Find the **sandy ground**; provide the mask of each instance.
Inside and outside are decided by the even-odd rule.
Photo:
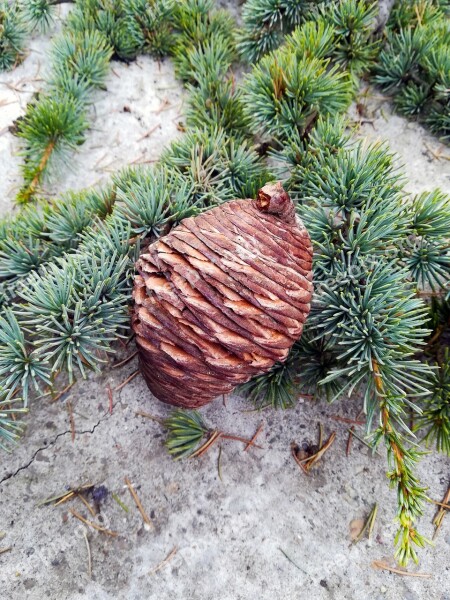
[[[450,521],[445,521],[434,546],[421,551],[420,571],[432,574],[430,579],[402,577],[374,569],[371,561],[383,559],[392,565],[395,495],[387,486],[385,455],[370,457],[365,446],[355,440],[350,456],[346,458],[347,426],[331,418],[335,415],[354,417],[360,408],[354,399],[332,406],[303,401],[292,411],[253,413],[245,400],[233,395],[224,406],[220,399],[202,411],[209,424],[239,435],[251,436],[262,421],[261,448],[245,452],[237,442],[223,442],[219,464],[219,445],[199,460],[172,462],[163,446],[163,432],[159,424],[135,413],[145,411],[161,417],[169,410],[152,398],[140,376],[114,394],[110,412],[107,386],[116,387],[137,369],[134,360],[118,370],[109,365],[101,374],[79,383],[54,404],[47,397],[35,402],[24,441],[11,456],[0,455],[0,548],[12,548],[0,556],[0,597],[10,600],[113,600],[255,600],[263,597],[275,600],[347,600],[450,600]],[[46,188],[51,194],[103,181],[122,165],[155,160],[166,143],[179,134],[176,126],[182,110],[182,92],[168,61],[159,65],[146,57],[129,66],[115,62],[104,92],[97,92],[93,98],[92,127],[71,166]],[[408,191],[415,192],[439,186],[450,193],[450,161],[436,156],[450,152],[419,126],[392,115],[386,102],[371,96],[360,134],[368,138],[387,140],[405,167]],[[40,88],[47,41],[38,35],[31,41],[29,58],[12,73],[0,75],[0,211],[9,211],[20,182],[18,143],[7,129],[23,111],[33,91]],[[290,455],[290,441],[301,443],[317,440],[318,421],[322,421],[326,435],[336,430],[337,440],[318,467],[308,478],[300,472]],[[106,486],[108,494],[94,519],[79,499],[56,507],[39,505],[39,501],[85,483]],[[424,458],[418,473],[434,498],[440,499],[449,485],[449,460],[432,454]],[[372,540],[350,544],[351,521],[366,517],[375,501],[380,506]],[[124,483],[125,476],[131,480],[153,525],[146,526]],[[72,509],[119,535],[114,537],[85,527],[68,511]],[[420,529],[431,537],[434,508],[428,505]],[[68,406],[73,408],[75,435],[71,431]],[[125,511],[112,496],[113,492],[126,507]]]

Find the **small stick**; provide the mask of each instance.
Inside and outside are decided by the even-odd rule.
[[[321,422],[319,422],[319,434],[318,447],[319,449],[322,447],[323,443],[323,426]]]
[[[74,384],[76,382],[72,382],[72,383],[68,385],[60,392],[55,396],[53,397],[52,398],[50,402],[53,403],[57,402]]]
[[[119,368],[123,366],[132,360],[138,353],[138,351],[136,351],[121,361],[112,365],[112,368],[117,369],[115,368]]]
[[[85,524],[95,529],[96,530],[106,534],[112,537],[117,537],[118,533],[114,531],[109,530],[98,525],[86,519],[76,511],[70,507],[69,511],[71,514]]]
[[[84,490],[86,490],[93,487],[93,484],[88,483],[83,485],[78,488],[74,489],[69,489],[69,490],[57,495],[44,500],[38,503],[37,506],[38,507],[57,501],[66,500],[68,495],[71,496],[76,493],[80,493]]]
[[[94,518],[96,517],[96,514],[94,510],[91,506],[83,496],[82,494],[78,493],[77,496],[83,503],[89,511]]]
[[[283,549],[279,547],[280,552],[285,556],[285,558],[299,570],[306,574],[307,574],[298,564],[291,559]]]
[[[111,385],[108,385],[107,390],[108,394],[109,406],[109,413],[112,414],[113,410],[113,392],[110,386]]]
[[[127,513],[129,513],[129,509],[119,498],[116,493],[111,493],[112,497],[121,508]]]
[[[439,506],[445,509],[446,509],[450,510],[450,504],[445,503],[441,502],[435,500],[430,498],[429,500],[434,504]]]
[[[215,430],[206,441],[204,444],[193,453],[189,456],[189,458],[193,458],[198,457],[204,454],[222,435],[219,431]]]
[[[442,523],[446,513],[446,508],[440,507],[435,516],[433,520],[433,524],[435,525],[435,530],[433,536],[433,541],[438,533],[442,525]],[[443,503],[450,503],[450,485],[443,499]]]
[[[73,408],[71,403],[68,399],[67,404],[67,409],[69,414],[69,418],[71,431],[71,437],[73,443],[75,440],[75,423],[74,419]]]
[[[90,580],[92,576],[92,564],[90,547],[89,542],[86,531],[83,527],[83,535],[85,540],[88,556],[88,576]]]
[[[352,426],[349,430],[349,434],[346,447],[346,456],[348,457],[350,454],[353,437],[353,435],[354,427]]]
[[[245,444],[250,444],[251,440],[230,434],[222,433],[221,431],[221,436],[223,439],[227,439],[237,441],[239,441]],[[253,442],[252,447],[260,449],[264,449],[261,446],[254,443]]]
[[[131,374],[126,380],[115,388],[114,387],[114,391],[119,391],[124,387],[131,381],[139,374],[139,370],[137,370]]]
[[[7,547],[5,548],[0,548],[0,554],[2,554],[8,552],[12,550],[12,547]]]
[[[305,463],[305,468],[307,472],[318,462],[326,451],[330,448],[334,441],[337,433],[333,432],[328,439],[318,451],[318,452],[304,460],[299,461]]]
[[[160,562],[157,566],[152,569],[149,573],[151,575],[162,569],[163,567],[167,565],[177,552],[177,547],[175,546],[162,562]]]
[[[393,573],[404,576],[418,577],[423,578],[431,578],[432,576],[430,573],[412,572],[405,571],[397,568],[391,567],[382,561],[374,560],[372,563],[372,567],[383,570],[387,570]]]
[[[371,535],[373,531],[377,514],[378,508],[377,502],[375,503],[363,527],[357,537],[351,542],[354,544],[358,543],[363,537],[365,532],[368,531],[368,538],[370,539]]]
[[[152,522],[146,513],[135,490],[134,489],[128,477],[125,477],[125,482],[142,517],[145,523],[149,525],[150,526],[154,527],[153,523]]]
[[[55,507],[66,502],[68,500],[75,496],[75,492],[74,491],[70,491],[64,496],[60,499],[54,504]]]
[[[349,424],[356,425],[365,425],[365,422],[338,416],[332,414],[331,419],[333,419],[333,420]]]
[[[159,418],[144,411],[136,411],[135,415],[137,416],[141,416],[145,418],[148,418],[162,425],[164,425],[164,420]]]
[[[352,435],[356,438],[368,448],[372,451],[373,454],[381,455],[380,454],[377,449],[375,449],[367,442],[360,436],[358,435],[354,429],[353,430]],[[347,430],[350,431],[350,429]]]
[[[148,137],[161,125],[158,124],[146,132],[140,137],[135,141],[139,142]]]
[[[222,472],[221,458],[222,454],[222,447],[220,444],[219,448],[218,459],[217,463],[218,473],[219,478],[223,483]]]
[[[244,453],[248,451],[250,447],[254,446],[254,444],[257,438],[261,432],[265,423],[261,422],[257,430],[254,435],[244,449]]]

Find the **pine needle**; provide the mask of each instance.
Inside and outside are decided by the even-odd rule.
[[[367,530],[368,535],[368,539],[370,539],[375,525],[376,515],[377,517],[378,506],[376,502],[372,509],[361,530],[357,536],[352,543],[355,544],[359,542],[363,537]]]
[[[160,570],[168,564],[176,554],[178,550],[176,546],[175,546],[165,558],[163,561],[162,561],[149,572],[150,576],[154,574]]]
[[[117,537],[118,533],[114,531],[109,530],[94,523],[88,520],[76,511],[70,507],[69,511],[72,515],[85,524],[92,528],[96,530],[112,537]]]
[[[123,388],[130,382],[138,375],[140,371],[138,370],[137,370],[131,374],[126,380],[116,387],[115,386],[114,391],[119,391]]]
[[[155,527],[153,523],[146,513],[138,496],[135,490],[128,477],[125,477],[125,482],[142,517],[145,523],[153,528]]]
[[[88,576],[90,580],[92,576],[92,563],[90,546],[87,534],[84,528],[83,529],[83,535],[84,537],[87,550],[88,558]]]
[[[442,525],[445,516],[448,509],[450,509],[450,487],[449,487],[442,501],[442,504],[439,504],[440,508],[437,512],[433,520],[433,524],[435,525],[435,530],[433,536],[433,541],[435,539]]]
[[[390,566],[384,562],[379,560],[374,560],[372,563],[372,567],[382,570],[386,570],[391,572],[402,576],[406,576],[422,578],[431,578],[433,574],[427,573],[415,572],[411,572],[401,569]]]

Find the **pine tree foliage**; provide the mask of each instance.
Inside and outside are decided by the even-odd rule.
[[[379,62],[375,66],[374,80],[387,92],[394,95],[394,103],[398,111],[406,116],[418,118],[430,127],[431,131],[447,142],[450,137],[450,20],[440,3],[433,0],[416,0],[412,2],[397,2],[388,25],[387,41],[379,56]]]
[[[21,0],[21,9],[25,18],[28,23],[31,30],[37,29],[45,33],[51,26],[53,24],[56,11],[56,0]]]
[[[28,32],[27,24],[23,14],[18,3],[5,0],[0,1],[0,71],[12,69],[15,65],[19,63],[23,56],[25,39]]]
[[[242,13],[243,27],[238,40],[238,48],[242,57],[251,64],[261,59],[263,55],[277,48],[281,43],[284,35],[290,32],[307,18],[312,16],[320,3],[320,0],[247,0],[243,7]]]

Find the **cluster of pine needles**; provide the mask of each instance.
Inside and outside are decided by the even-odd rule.
[[[236,197],[253,197],[260,186],[271,179],[282,179],[314,241],[315,298],[303,336],[286,361],[244,386],[258,407],[290,408],[301,393],[333,401],[348,395],[361,399],[367,419],[367,439],[374,448],[385,445],[389,463],[389,480],[398,493],[397,558],[402,565],[417,559],[416,549],[427,542],[415,528],[428,496],[415,471],[423,452],[420,441],[450,455],[450,360],[447,350],[450,320],[450,197],[437,189],[414,196],[405,193],[403,177],[386,145],[353,140],[343,115],[357,93],[360,81],[375,75],[379,84],[396,92],[396,104],[404,113],[408,98],[423,96],[424,117],[435,132],[446,132],[448,115],[448,30],[444,30],[445,2],[397,2],[388,25],[387,41],[372,35],[376,6],[364,0],[335,0],[325,3],[296,0],[248,0],[243,7],[243,27],[239,32],[227,11],[215,10],[212,0],[78,0],[52,45],[50,74],[40,94],[29,105],[18,130],[23,142],[23,186],[17,199],[24,204],[17,215],[0,221],[0,444],[6,448],[18,438],[29,399],[56,385],[57,375],[67,373],[70,381],[100,367],[122,338],[129,337],[129,313],[134,263],[141,245],[169,231],[179,220]],[[159,59],[170,56],[187,91],[186,134],[166,148],[156,166],[125,168],[103,187],[70,193],[46,203],[40,195],[46,177],[84,141],[93,89],[104,88],[111,60],[131,60],[145,52]],[[0,5],[0,58],[2,67],[11,67],[19,60],[6,52],[18,52],[25,36],[17,38],[17,22],[51,27],[55,2],[38,0],[21,5]],[[192,452],[194,445],[225,435],[208,429],[197,415],[178,412],[167,423],[171,432],[167,447],[176,458]],[[232,69],[239,59],[253,64],[238,85]],[[414,50],[418,38],[423,55]],[[414,76],[405,78],[405,64]],[[419,7],[409,14],[404,5]]]

